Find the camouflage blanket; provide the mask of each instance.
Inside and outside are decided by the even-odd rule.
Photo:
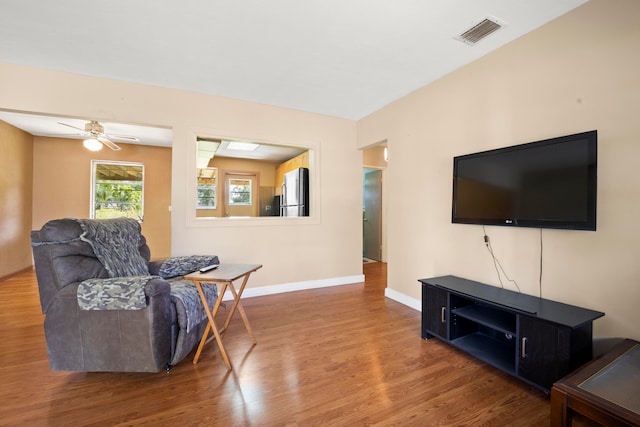
[[[147,305],[144,287],[148,281],[159,276],[130,276],[128,277],[97,279],[89,279],[80,283],[77,290],[77,300],[81,310],[135,310],[144,309]],[[189,332],[207,317],[203,307],[196,287],[193,282],[185,280],[175,280],[169,282],[171,288],[170,297],[176,308],[179,326]],[[203,292],[211,307],[217,298],[218,294],[216,285],[203,285]]]
[[[175,256],[165,259],[162,263],[158,272],[159,276],[166,279],[180,276],[184,276],[212,264],[219,264],[219,260],[217,256],[189,255],[191,256]]]
[[[141,234],[140,224],[132,218],[94,219],[75,219],[80,225],[83,231],[80,239],[90,244],[97,258],[103,265],[111,277],[139,276],[149,274],[147,262],[140,254],[139,249]]]
[[[171,289],[171,300],[175,303],[178,320],[178,324],[188,332],[206,318],[206,313],[203,307],[196,286],[192,281],[185,280],[170,281]],[[206,298],[209,303],[210,308],[217,298],[218,294],[216,285],[210,284],[204,284],[202,287]]]
[[[81,310],[136,310],[145,308],[147,305],[144,287],[148,281],[157,276],[130,276],[128,277],[121,277],[101,279],[88,279],[80,283],[77,290],[77,299]]]

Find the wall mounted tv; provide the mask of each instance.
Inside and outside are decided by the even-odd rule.
[[[453,163],[453,190],[452,223],[583,230],[596,230],[597,160],[597,130],[455,157]]]

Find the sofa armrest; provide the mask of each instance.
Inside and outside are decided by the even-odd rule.
[[[191,255],[187,256],[174,256],[162,260],[160,267],[157,273],[152,273],[166,279],[181,277],[196,271],[211,264],[219,264],[220,262],[218,256],[204,255]]]
[[[177,319],[174,306],[171,301],[169,283],[162,279],[155,278],[148,281],[144,288],[148,301],[148,306],[140,310],[81,310],[77,301],[77,289],[80,283],[75,281],[59,291],[45,317],[44,324],[51,370],[78,371],[151,372],[157,372],[165,367],[171,361],[172,349],[175,345],[175,337],[172,332]]]
[[[161,278],[155,278],[148,281],[144,288],[145,294],[149,297],[154,297],[165,296],[168,298],[170,295],[170,284],[165,280]]]
[[[158,297],[170,298],[170,283],[161,278],[153,278],[147,282],[144,288],[145,293],[149,298]],[[80,283],[81,282],[75,282],[61,289],[57,294],[57,298],[68,298],[77,301],[77,289]]]
[[[131,276],[93,279],[88,279],[81,282],[77,289],[77,297],[79,306],[83,310],[138,310],[147,307],[151,296],[162,294],[164,292],[169,293],[166,289],[169,285],[160,280],[157,276],[150,276]]]

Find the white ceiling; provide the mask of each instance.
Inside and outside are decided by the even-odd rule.
[[[181,1],[82,0],[0,0],[0,62],[10,63],[217,95],[357,120],[583,4],[586,0],[200,0]],[[486,17],[494,17],[506,25],[472,47],[453,38]],[[127,128],[115,131],[104,122],[105,132],[133,134],[145,141],[145,129]],[[59,130],[58,118],[53,118],[42,132],[47,134],[68,133],[68,129]]]
[[[0,119],[20,129],[24,130],[33,135],[40,136],[61,137],[75,139],[84,139],[88,136],[80,130],[76,131],[68,126],[73,126],[80,129],[84,129],[88,120],[83,119],[53,116],[29,114],[18,112],[0,110]],[[106,134],[129,136],[134,136],[138,138],[137,144],[161,146],[171,146],[173,134],[172,129],[110,122],[100,122],[103,127]],[[120,145],[121,141],[115,138],[114,141]]]

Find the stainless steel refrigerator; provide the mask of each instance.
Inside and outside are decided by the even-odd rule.
[[[281,216],[309,216],[309,172],[308,168],[300,168],[284,174],[284,181],[281,190],[280,207]]]

